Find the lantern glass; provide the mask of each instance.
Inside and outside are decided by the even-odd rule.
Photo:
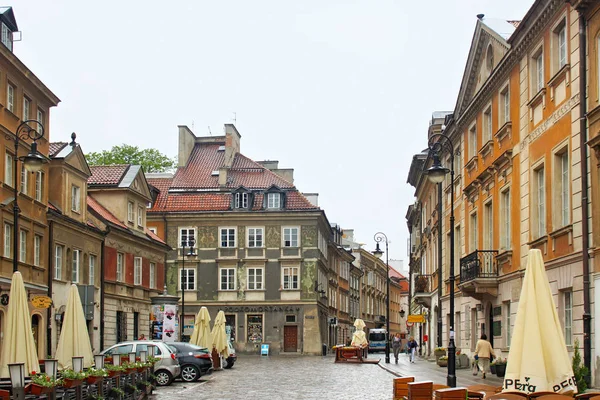
[[[144,351],[140,351],[140,362],[145,363],[147,360],[147,351],[143,350]]]
[[[131,364],[135,363],[136,353],[134,352],[130,352],[129,355],[129,363]]]
[[[45,373],[50,377],[52,378],[56,378],[57,373],[58,361],[55,359],[45,359],[44,362]]]
[[[114,354],[113,357],[113,365],[116,366],[120,366],[121,364],[121,358],[120,354]]]
[[[83,369],[83,357],[72,357],[72,361],[73,371],[76,373],[81,373]]]
[[[95,368],[98,369],[103,369],[104,367],[104,355],[96,355],[94,356],[95,362]]]
[[[24,378],[25,372],[24,367],[24,363],[18,363],[14,364],[8,364],[11,383],[12,388],[24,388]]]

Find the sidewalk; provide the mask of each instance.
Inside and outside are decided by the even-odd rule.
[[[417,357],[414,363],[410,363],[408,354],[400,354],[398,364],[395,364],[395,359],[392,353],[389,364],[385,364],[385,355],[380,353],[369,354],[368,358],[380,358],[381,360],[378,365],[385,370],[397,376],[414,376],[417,381],[421,381],[430,380],[438,384],[447,384],[447,368],[440,367],[433,361],[429,361],[423,358]],[[503,382],[503,378],[499,378],[495,374],[487,373],[485,380],[482,377],[481,371],[477,376],[473,376],[471,368],[466,369],[456,369],[456,381],[457,387],[462,387],[479,384],[486,384],[494,386],[502,386]]]

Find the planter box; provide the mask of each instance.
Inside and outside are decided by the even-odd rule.
[[[26,393],[27,393],[38,396],[45,394],[51,393],[54,389],[53,387],[46,387],[35,384],[31,384],[27,385],[26,389]]]
[[[495,364],[491,364],[490,367],[490,369],[492,374],[496,374],[496,366]]]
[[[103,377],[99,376],[88,376],[86,379],[86,383],[89,385],[97,384]]]
[[[63,380],[63,387],[66,388],[72,388],[81,385],[83,382],[83,380],[77,380],[65,378]]]
[[[499,377],[503,378],[505,375],[506,368],[506,364],[498,364],[494,367],[496,367],[496,375]]]
[[[121,372],[119,371],[108,371],[108,377],[111,378],[117,377],[121,375]]]
[[[438,366],[443,367],[447,367],[448,365],[448,360],[439,360],[438,358],[437,362]]]

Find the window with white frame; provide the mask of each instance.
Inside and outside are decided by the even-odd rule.
[[[538,238],[546,234],[546,212],[545,201],[546,197],[545,192],[545,178],[544,169],[543,165],[534,170],[533,189],[534,214],[533,223],[534,238]]]
[[[117,253],[116,277],[116,281],[121,282],[125,281],[124,280],[124,268],[125,258],[123,253]]]
[[[295,290],[299,289],[299,267],[289,266],[282,266],[282,288],[285,290]]]
[[[24,230],[20,230],[19,235],[19,261],[22,262],[26,262],[27,248],[27,232]]]
[[[248,247],[253,248],[259,248],[263,247],[263,236],[264,230],[261,226],[260,228],[253,227],[247,229],[248,233]]]
[[[235,208],[238,209],[247,209],[248,207],[248,200],[249,196],[248,193],[244,192],[237,192],[239,193],[235,193]]]
[[[54,279],[61,280],[62,278],[63,255],[63,246],[61,245],[55,245],[54,262]]]
[[[28,185],[28,172],[26,168],[25,167],[24,163],[21,163],[21,176],[20,189],[21,193],[25,194],[26,196],[28,193],[28,189],[27,191]]]
[[[81,250],[73,250],[72,253],[72,275],[71,279],[72,283],[79,283],[80,265],[81,254]]]
[[[23,98],[22,121],[29,120],[30,116],[31,100],[25,96]]]
[[[156,235],[157,233],[157,228],[155,227],[148,227],[148,230],[152,233]]]
[[[2,43],[11,51],[13,50],[13,39],[12,32],[8,27],[6,24],[2,23],[2,27],[1,38]]]
[[[236,268],[220,268],[220,290],[235,290],[235,274]]]
[[[554,209],[560,212],[553,212],[554,218],[555,228],[563,227],[570,224],[570,176],[569,178],[570,165],[568,147],[555,154],[555,165],[554,169],[555,173],[555,178],[553,182],[556,187],[553,192],[554,196]]]
[[[133,223],[134,219],[134,203],[130,201],[128,201],[127,214],[128,222]]]
[[[196,272],[195,268],[184,268],[180,270],[180,281],[179,290],[195,290],[195,272]]]
[[[469,148],[468,151],[469,160],[476,156],[478,150],[477,131],[476,124],[473,124],[470,128],[469,130],[468,143]]]
[[[511,248],[511,234],[510,195],[510,190],[511,189],[507,188],[501,192],[500,196],[501,218],[500,247],[503,249],[507,250]]]
[[[286,247],[299,247],[299,228],[297,227],[284,227],[283,230],[283,246]]]
[[[534,54],[532,58],[532,85],[533,91],[532,95],[536,95],[544,86],[544,66],[543,51],[541,46]]]
[[[138,227],[142,227],[143,225],[143,215],[144,210],[143,207],[139,206],[138,207],[137,221]]]
[[[42,237],[39,235],[34,235],[34,265],[36,266],[40,266],[41,264],[41,249]]]
[[[9,258],[11,258],[12,252],[12,232],[13,226],[5,222],[4,227],[4,257]]]
[[[483,139],[484,143],[488,143],[487,142],[492,140],[492,109],[491,105],[484,111],[483,118],[483,133],[484,137]]]
[[[270,209],[277,209],[281,208],[281,194],[279,193],[268,193],[267,196],[267,208]]]
[[[76,186],[77,185],[72,185],[71,190],[71,203],[72,211],[79,213],[80,211],[81,205],[80,207],[81,202],[80,191],[80,187]]]
[[[88,274],[88,284],[91,285],[95,285],[95,273],[96,261],[96,257],[97,256],[89,254]]]
[[[499,106],[499,125],[500,127],[506,123],[510,121],[510,99],[509,86],[508,84],[500,91]]]
[[[493,232],[494,228],[493,217],[493,211],[492,202],[490,201],[484,205],[484,241],[483,246],[484,244],[484,249],[488,250],[493,248]]]
[[[149,265],[149,285],[150,289],[152,289],[156,288],[156,263],[152,262],[150,262]]]
[[[180,248],[183,247],[182,244],[185,244],[185,247],[189,247],[189,243],[193,241],[194,242],[195,242],[196,234],[196,229],[194,228],[187,227],[183,228],[179,228],[179,238],[178,245]]]
[[[554,73],[558,72],[559,70],[567,64],[567,39],[566,20],[564,19],[553,29],[553,45],[554,53],[553,57],[554,69]]]
[[[506,338],[505,347],[509,347],[511,343],[511,335],[512,337],[511,330],[511,305],[510,301],[509,301],[504,304],[505,309],[504,314],[506,315],[505,319],[506,333]]]
[[[44,111],[39,108],[37,110],[36,120],[38,121],[38,126],[36,129],[39,131],[37,132],[41,131],[42,128],[44,123]]]
[[[236,239],[235,241],[236,233],[236,228],[230,227],[223,227],[225,228],[220,228],[220,247],[225,248],[234,248],[236,245]]]
[[[263,281],[264,277],[264,268],[247,268],[247,290],[262,290],[264,287]]]
[[[469,236],[469,247],[470,251],[474,251],[477,250],[478,246],[478,227],[477,214],[478,213],[474,212],[470,215]]]
[[[135,257],[134,260],[134,285],[141,285],[142,283],[142,258],[140,257]]]
[[[14,100],[15,94],[15,90],[14,86],[10,83],[8,83],[7,86],[7,108],[10,112],[14,113],[15,111]]]
[[[14,159],[12,154],[8,152],[6,152],[5,157],[5,172],[4,183],[12,187],[14,187],[14,180],[13,171]]]
[[[567,346],[571,346],[573,343],[572,333],[573,317],[572,310],[573,312],[573,292],[570,290],[563,292],[564,306],[564,330],[565,342]]]
[[[44,201],[43,200],[43,192],[44,176],[44,172],[39,170],[36,174],[35,189],[35,199],[40,202]]]

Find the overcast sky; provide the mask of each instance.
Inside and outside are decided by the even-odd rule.
[[[279,160],[282,168],[294,168],[295,184],[300,191],[320,193],[319,202],[331,222],[355,230],[355,237],[371,251],[374,247],[373,235],[380,230],[388,235],[390,258],[406,260],[408,233],[405,218],[407,207],[413,202],[414,190],[406,182],[412,156],[426,147],[427,126],[433,111],[454,108],[478,13],[491,18],[522,19],[533,0],[435,0],[425,1],[387,0],[157,1],[10,0],[23,40],[15,44],[15,53],[62,101],[51,113],[50,141],[67,141],[74,131],[85,153],[123,144],[157,148],[171,157],[177,154],[177,125],[188,125],[198,136],[223,134],[223,124],[235,121],[242,136],[241,153],[255,160]]]

